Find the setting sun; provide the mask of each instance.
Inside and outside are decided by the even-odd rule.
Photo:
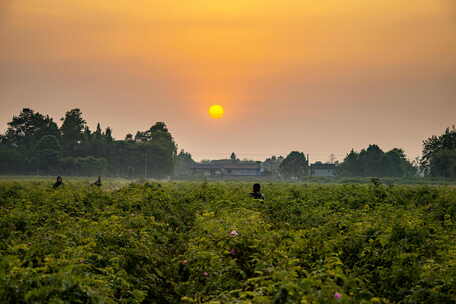
[[[224,108],[220,105],[212,105],[209,109],[209,114],[212,118],[217,119],[222,118],[224,114]]]

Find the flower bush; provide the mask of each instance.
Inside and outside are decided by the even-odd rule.
[[[116,187],[103,191],[77,182],[67,184],[64,189],[53,190],[46,182],[0,182],[0,303],[319,303],[456,303],[456,189],[449,187],[405,186],[263,184],[267,200],[260,202],[249,197],[250,183],[192,183],[134,184]]]

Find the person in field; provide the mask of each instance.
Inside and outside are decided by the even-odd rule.
[[[56,189],[60,187],[64,186],[63,180],[61,176],[58,176],[56,179],[56,181],[53,186],[54,189]]]
[[[101,178],[99,175],[98,178],[92,185],[94,186],[101,187],[102,185]]]
[[[261,185],[257,183],[256,182],[253,186],[253,192],[249,194],[252,198],[257,199],[264,200],[264,197],[262,193],[261,192]]]

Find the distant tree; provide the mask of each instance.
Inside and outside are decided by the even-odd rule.
[[[149,130],[142,132],[138,131],[134,139],[142,144],[142,148],[144,155],[144,165],[146,173],[145,175],[148,176],[150,171],[150,176],[159,177],[168,176],[173,174],[174,170],[175,159],[177,151],[177,147],[172,136],[168,130],[165,123],[161,122],[156,122]]]
[[[130,133],[125,136],[125,141],[126,141],[130,142],[134,140],[133,135]]]
[[[109,127],[107,127],[104,134],[105,139],[109,142],[112,142],[113,140],[112,133],[112,129]]]
[[[25,152],[31,152],[38,141],[45,135],[52,135],[58,138],[59,136],[59,131],[57,125],[49,116],[45,116],[28,108],[24,108],[18,116],[13,116],[12,121],[8,123],[8,129],[2,139],[3,143],[15,146]]]
[[[100,123],[97,123],[96,131],[95,131],[94,135],[99,138],[101,139],[102,135],[102,131]]]
[[[382,160],[385,153],[380,149],[378,145],[369,145],[368,149],[362,149],[359,155],[359,160],[361,163],[362,172],[362,176],[380,177],[384,175],[383,168]]]
[[[20,174],[27,173],[28,167],[28,163],[26,159],[24,154],[15,147],[4,144],[0,144],[0,174]]]
[[[376,145],[370,145],[367,149],[363,149],[359,154],[352,149],[347,155],[342,163],[337,166],[337,174],[341,176],[375,177],[401,177],[415,175],[416,171],[412,164],[408,160],[403,150],[395,148],[385,153]]]
[[[278,156],[273,156],[271,157],[266,159],[263,163],[264,174],[268,176],[273,176],[277,177],[279,174],[279,167],[284,158],[282,156],[276,157]]]
[[[230,156],[231,161],[234,162],[238,161],[238,159],[235,153],[233,151]]]
[[[430,159],[429,166],[429,171],[431,176],[437,177],[452,178],[452,179],[456,178],[456,149],[443,149],[434,153]]]
[[[413,176],[417,174],[416,170],[412,164],[407,158],[404,151],[401,149],[394,148],[384,154],[383,166],[384,166],[384,176],[396,177]]]
[[[82,140],[83,132],[85,128],[86,122],[82,117],[82,112],[78,109],[73,109],[65,113],[65,117],[61,119],[63,123],[60,129],[61,130],[63,147],[65,151],[68,155],[73,155],[75,150],[76,145],[80,144]]]
[[[191,161],[191,155],[183,151],[178,162],[176,154],[177,148],[173,138],[165,123],[158,122],[145,131],[138,131],[134,140],[131,134],[126,136],[125,140],[115,140],[112,136],[112,129],[108,127],[104,132],[98,122],[95,132],[91,132],[82,116],[82,112],[78,109],[73,109],[65,113],[60,130],[49,116],[45,116],[30,109],[23,109],[23,111],[11,121],[5,134],[0,135],[0,174],[9,174],[52,173],[61,170],[63,174],[72,175],[93,175],[106,174],[132,177],[136,176],[157,177],[171,176],[174,172],[174,166],[183,162],[187,165]]]
[[[92,134],[90,128],[87,126],[84,127],[83,136],[83,140],[86,141],[90,141],[92,136]]]
[[[452,129],[447,128],[443,134],[439,136],[433,136],[427,139],[423,143],[423,155],[421,159],[421,167],[423,168],[426,175],[446,177],[456,177],[456,175],[452,176],[451,172],[453,163],[452,156],[454,151],[456,151],[456,129],[453,125]],[[445,164],[448,168],[448,170],[444,170]]]
[[[61,148],[60,144],[58,140],[55,136],[51,135],[47,135],[42,137],[36,146],[34,155],[33,159],[36,167],[40,172],[46,173],[50,173],[56,170],[58,166],[59,160],[61,156]]]
[[[279,167],[279,170],[282,175],[289,178],[302,178],[308,174],[308,163],[305,156],[302,152],[293,151],[282,161]]]
[[[179,154],[178,154],[176,158],[175,169],[174,168],[175,175],[179,176],[183,176],[190,175],[191,173],[191,168],[195,163],[196,162],[192,159],[192,155],[190,153],[186,152],[182,149]]]

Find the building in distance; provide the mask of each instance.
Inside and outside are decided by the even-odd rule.
[[[214,177],[231,177],[262,176],[263,172],[262,166],[260,162],[242,161],[233,162],[230,160],[222,160],[218,161],[216,160],[209,163],[198,163],[192,166],[193,175],[201,176]]]
[[[310,165],[310,174],[311,176],[320,177],[332,177],[336,176],[336,164],[316,162],[316,163]]]

